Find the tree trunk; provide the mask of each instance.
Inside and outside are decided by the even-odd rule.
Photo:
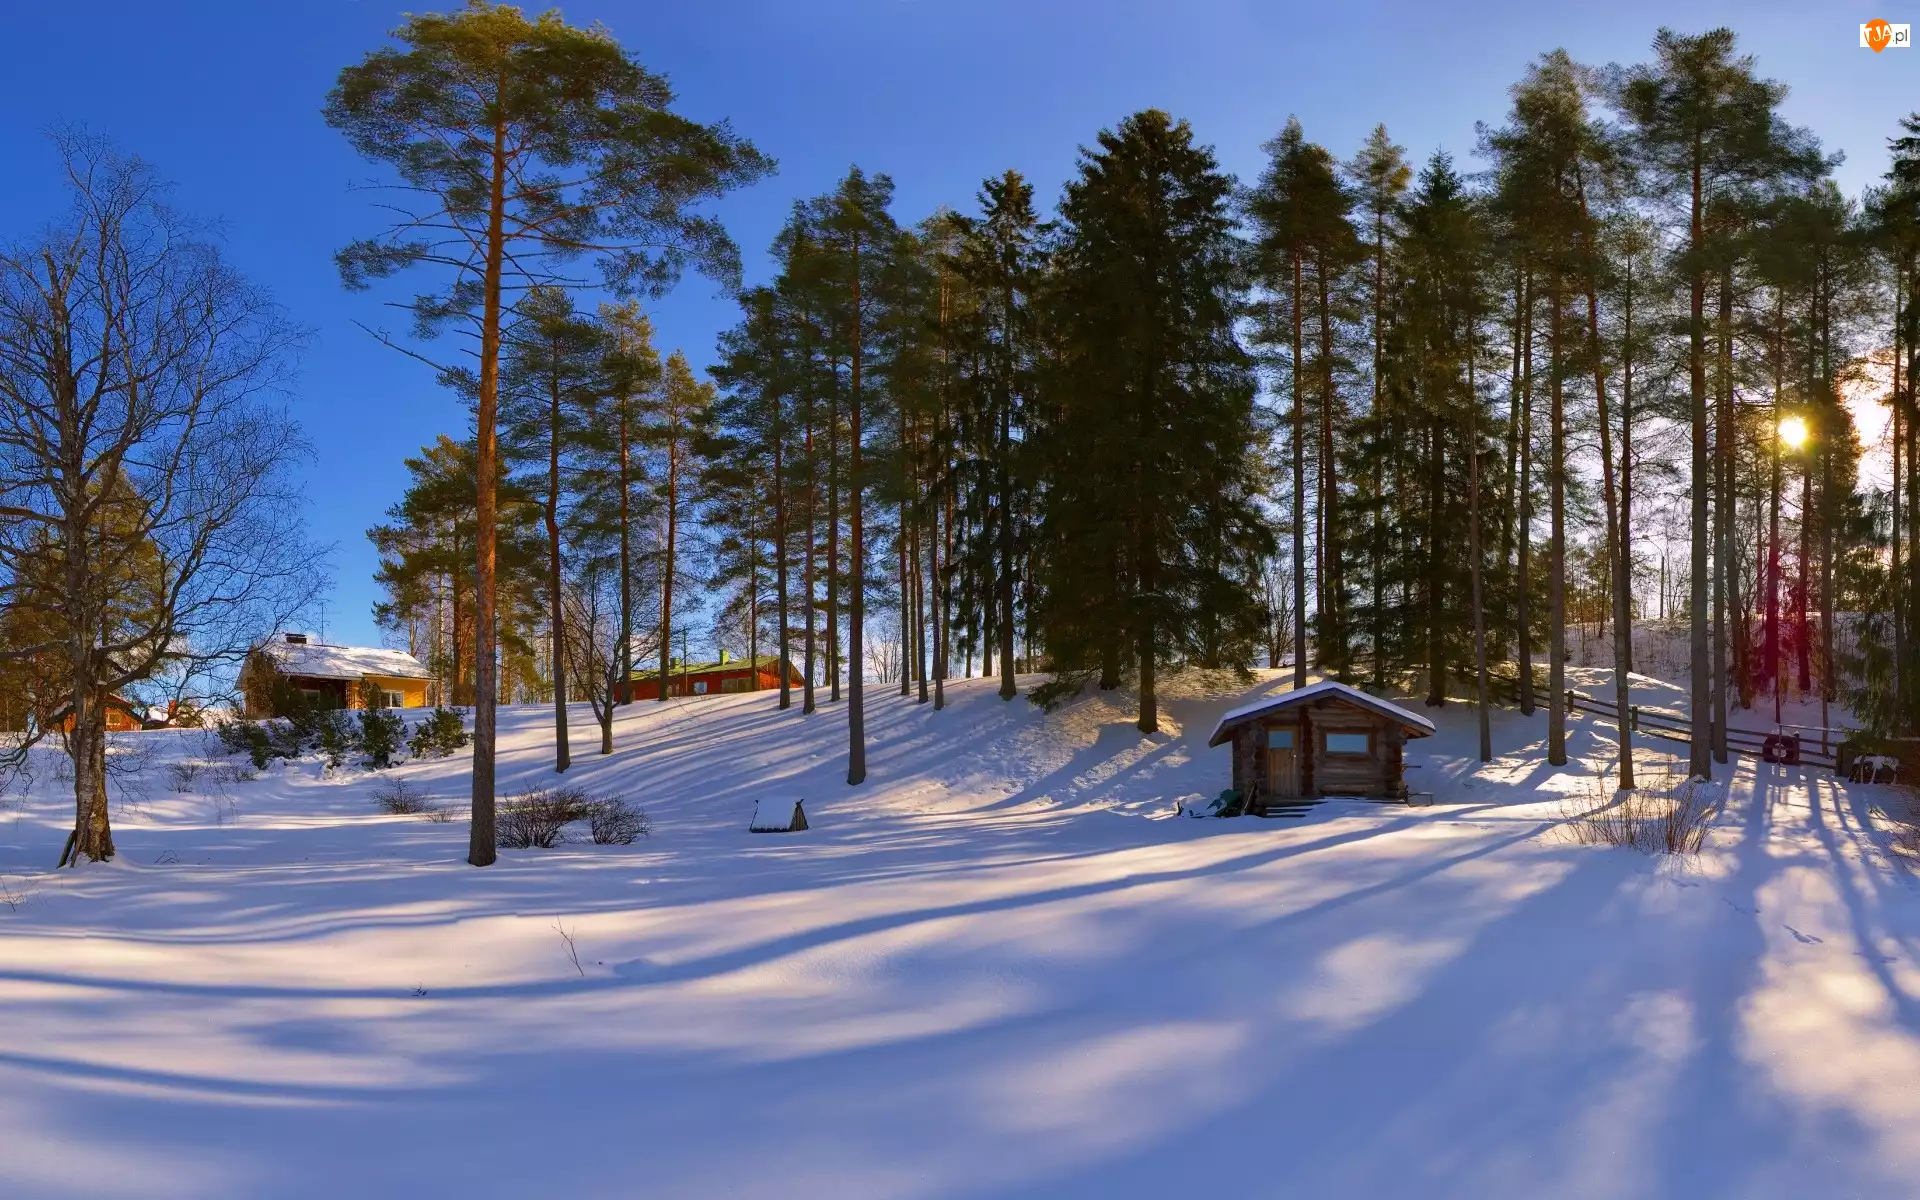
[[[1631,640],[1631,554],[1625,534],[1624,513],[1616,477],[1605,375],[1605,359],[1600,326],[1597,284],[1593,272],[1599,261],[1600,250],[1589,242],[1589,269],[1585,275],[1589,343],[1598,418],[1607,546],[1612,572],[1612,615],[1614,630],[1614,698],[1618,736],[1617,790],[1626,791],[1636,787],[1633,750],[1629,659]],[[1581,186],[1582,219],[1588,216],[1584,182]],[[1631,338],[1630,322],[1626,333]]]
[[[1732,573],[1729,563],[1732,548],[1730,459],[1733,436],[1730,329],[1732,297],[1729,271],[1722,270],[1718,297],[1720,346],[1714,426],[1713,625],[1712,642],[1713,670],[1711,751],[1715,763],[1727,763],[1726,732],[1728,717],[1727,696],[1730,682],[1728,645],[1732,600]]]
[[[1771,483],[1769,499],[1765,651],[1774,700],[1774,718],[1777,726],[1782,720],[1785,663],[1783,659],[1780,620],[1780,589],[1783,583],[1780,559],[1780,526],[1783,474],[1779,427],[1781,401],[1784,389],[1784,292],[1777,291],[1772,355],[1774,428],[1770,437]]]
[[[1293,473],[1292,530],[1295,605],[1294,620],[1294,661],[1293,684],[1295,688],[1306,687],[1306,654],[1305,475],[1304,453],[1305,421],[1302,385],[1303,315],[1301,307],[1302,281],[1302,254],[1293,253],[1292,322],[1292,469]]]
[[[783,451],[784,433],[780,426],[778,410],[781,400],[775,396],[776,415],[772,425],[773,476],[771,485],[775,523],[775,548],[777,631],[778,708],[783,711],[791,709],[792,699],[788,665],[790,661],[790,553]],[[753,669],[757,678],[759,665],[755,663]]]
[[[1348,642],[1344,622],[1345,597],[1341,563],[1342,550],[1334,414],[1338,399],[1335,388],[1333,346],[1327,268],[1323,254],[1315,253],[1321,349],[1321,521],[1325,580],[1317,652],[1319,657],[1342,681],[1349,679]]]
[[[1894,655],[1892,664],[1893,732],[1897,735],[1904,732],[1906,691],[1904,682],[1906,645],[1901,508],[1902,504],[1902,458],[1904,431],[1902,404],[1901,315],[1904,296],[1904,274],[1896,270],[1895,278],[1892,383],[1890,400],[1891,424],[1890,550],[1890,593]]]
[[[1528,271],[1525,285],[1527,294],[1523,345],[1522,392],[1519,415],[1520,427],[1520,460],[1517,493],[1518,502],[1516,608],[1518,689],[1522,715],[1532,715],[1536,708],[1533,674],[1531,537],[1533,515],[1531,491],[1532,479],[1532,400],[1535,299],[1532,289],[1532,275]]]
[[[1705,268],[1697,260],[1704,250],[1702,176],[1704,151],[1697,138],[1693,148],[1689,247],[1696,261],[1689,267],[1689,388],[1691,444],[1691,495],[1690,499],[1691,577],[1689,582],[1690,654],[1690,776],[1710,780],[1713,774],[1709,729],[1711,724],[1709,641],[1709,543],[1708,496],[1711,480],[1707,440],[1707,408],[1705,366]]]
[[[1486,623],[1484,610],[1481,477],[1480,410],[1475,369],[1475,348],[1470,323],[1467,344],[1468,407],[1467,452],[1469,467],[1469,534],[1470,578],[1475,664],[1478,745],[1480,762],[1491,762],[1492,756]]]
[[[1548,593],[1548,654],[1549,680],[1547,750],[1549,763],[1562,766],[1568,761],[1566,751],[1565,608],[1566,468],[1564,396],[1563,325],[1564,298],[1560,270],[1556,264],[1549,288],[1549,358],[1550,440],[1549,483],[1551,512]]]
[[[803,636],[805,669],[803,675],[803,715],[816,711],[815,677],[817,610],[816,558],[818,535],[816,504],[818,492],[817,468],[814,450],[813,400],[810,394],[805,403],[804,430],[804,449],[806,465],[805,542],[803,568],[805,632]]]
[[[864,624],[864,571],[862,445],[862,326],[860,283],[860,239],[856,233],[852,245],[852,321],[850,389],[849,470],[850,515],[849,574],[850,599],[849,612],[848,726],[849,734],[848,785],[861,785],[866,775],[863,702]]]
[[[618,508],[619,536],[619,570],[620,640],[616,655],[620,691],[612,699],[621,703],[631,703],[633,664],[632,649],[633,627],[631,543],[631,493],[632,485],[630,411],[631,397],[622,395],[619,399],[620,408],[617,424],[620,495]]]
[[[549,462],[548,485],[544,508],[549,554],[549,581],[550,668],[553,679],[555,714],[555,772],[563,773],[570,767],[570,747],[568,741],[565,638],[565,624],[562,609],[562,565],[560,529],[558,519],[560,484],[561,390],[557,375],[549,374]]]
[[[1446,489],[1443,422],[1436,420],[1429,425],[1428,438],[1429,485],[1427,491],[1428,521],[1426,553],[1428,694],[1425,700],[1426,706],[1444,706],[1446,698],[1447,672],[1441,614],[1446,603],[1445,578],[1447,571],[1442,544]],[[1429,399],[1438,411],[1440,400]]]
[[[668,701],[671,685],[672,614],[677,556],[678,480],[680,445],[677,410],[667,413],[667,473],[665,482],[666,532],[661,571],[661,617],[660,676],[656,699],[662,703]]]
[[[825,655],[830,701],[837,702],[841,699],[840,673],[842,662],[839,620],[840,544],[839,436],[840,422],[838,399],[838,363],[834,362],[832,376],[836,387],[829,393],[828,430],[828,521],[826,571]]]
[[[506,165],[506,124],[500,119],[493,130],[489,209],[482,291],[483,307],[476,422],[476,536],[475,689],[469,863],[476,866],[491,865],[497,858],[494,803],[496,710],[498,685],[496,654],[496,518],[498,451],[496,424],[498,396]]]

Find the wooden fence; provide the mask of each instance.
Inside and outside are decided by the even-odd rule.
[[[1627,724],[1633,732],[1692,746],[1692,733],[1690,720],[1659,710],[1649,710],[1637,705],[1630,705]],[[1835,769],[1838,739],[1833,736],[1844,731],[1813,727],[1787,726],[1801,732],[1800,758],[1802,763]],[[1569,712],[1583,712],[1620,725],[1620,715],[1615,703],[1569,689],[1565,694]],[[1762,758],[1768,732],[1729,726],[1725,732],[1729,751]],[[1820,741],[1810,741],[1805,733],[1822,733]]]

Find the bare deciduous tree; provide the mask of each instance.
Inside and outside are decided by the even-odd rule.
[[[301,336],[272,302],[224,262],[207,228],[171,209],[149,165],[81,132],[55,135],[66,169],[70,210],[43,233],[0,251],[0,603],[15,617],[0,659],[48,664],[61,694],[36,707],[6,754],[18,762],[49,731],[67,730],[77,817],[61,862],[110,859],[114,851],[107,806],[105,705],[112,694],[161,676],[211,681],[230,672],[255,642],[310,601],[320,584],[318,558],[304,536],[300,494],[287,469],[308,451],[297,427],[274,402]]]

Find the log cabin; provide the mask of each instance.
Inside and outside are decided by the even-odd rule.
[[[724,649],[717,661],[696,663],[673,660],[668,671],[667,696],[704,696],[777,689],[783,668],[792,686],[799,687],[804,681],[792,663],[775,655],[761,655],[751,660],[735,659]],[[633,671],[620,697],[621,701],[656,700],[660,697],[659,672],[656,668]]]
[[[1232,744],[1232,787],[1241,793],[1252,811],[1262,811],[1269,803],[1334,795],[1405,799],[1403,748],[1407,739],[1431,736],[1436,727],[1426,718],[1338,681],[1323,681],[1237,707],[1221,716],[1207,745]]]
[[[368,693],[376,694],[382,708],[413,708],[427,705],[431,672],[412,655],[400,650],[371,647],[338,646],[310,641],[303,633],[286,633],[258,648],[242,676],[246,715],[255,718],[271,715],[270,689],[276,672],[321,706],[344,709],[364,707]]]

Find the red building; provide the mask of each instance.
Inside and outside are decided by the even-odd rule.
[[[733,659],[723,650],[718,661],[708,662],[674,662],[668,670],[667,696],[701,696],[778,689],[781,671],[784,667],[790,684],[796,686],[802,683],[801,675],[791,664],[774,655],[762,655],[750,661]],[[633,671],[625,690],[624,700],[655,700],[660,696],[659,670]]]

